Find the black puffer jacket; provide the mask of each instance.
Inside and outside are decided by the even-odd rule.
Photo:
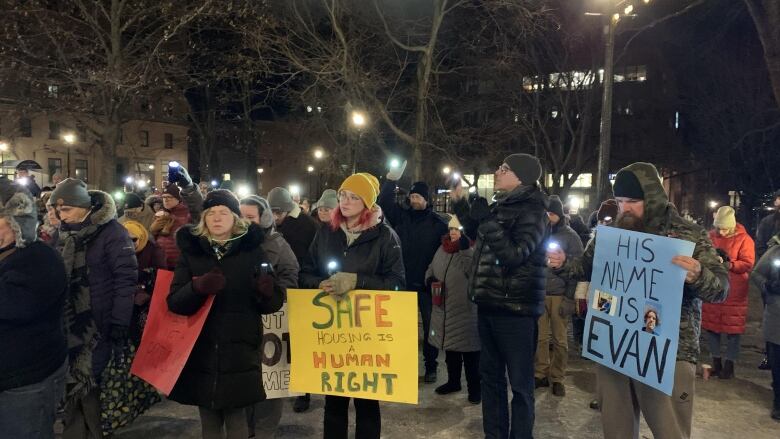
[[[246,407],[265,399],[262,381],[260,354],[262,334],[261,315],[276,312],[282,307],[283,291],[278,285],[271,300],[258,300],[254,279],[255,267],[266,258],[261,246],[265,235],[259,226],[252,224],[245,236],[236,241],[221,260],[217,260],[207,240],[193,235],[191,226],[184,226],[176,233],[177,245],[181,251],[167,303],[172,312],[183,315],[192,315],[202,306],[207,297],[194,292],[192,288],[192,278],[206,273],[215,267],[221,268],[227,281],[224,290],[217,294],[202,331],[169,398],[180,403],[215,409],[222,409]]]
[[[497,199],[490,207],[490,214],[479,223],[472,217],[470,204],[465,198],[455,203],[454,210],[464,227],[464,232],[476,242],[470,279],[469,295],[482,311],[504,312],[516,315],[536,317],[542,315],[545,292],[546,250],[543,245],[550,233],[549,223],[546,214],[547,196],[536,186],[522,186]]]
[[[404,266],[399,239],[393,230],[387,225],[375,219],[374,225],[364,231],[360,235],[351,245],[347,245],[346,233],[341,229],[333,230],[327,225],[320,228],[310,249],[299,276],[299,283],[302,288],[318,288],[320,282],[330,276],[328,265],[331,260],[337,264],[337,271],[357,274],[357,289],[380,290],[401,290],[405,288]]]

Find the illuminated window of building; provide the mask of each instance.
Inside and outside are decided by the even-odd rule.
[[[571,187],[574,188],[591,188],[593,183],[593,178],[591,173],[581,173],[574,182]],[[553,174],[547,174],[546,179],[546,185],[549,187],[553,186]],[[563,187],[564,181],[563,177],[561,174],[559,183],[559,187]],[[573,174],[569,174],[567,178],[571,178]]]

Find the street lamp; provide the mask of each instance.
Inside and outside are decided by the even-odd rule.
[[[713,209],[717,208],[719,204],[717,201],[710,201],[709,204],[710,208]]]
[[[357,145],[352,147],[352,174],[356,174],[357,164],[357,151],[360,147],[363,133],[363,129],[367,123],[367,119],[364,113],[357,111],[353,111],[351,117],[352,123],[358,131]]]
[[[264,169],[262,168],[257,168],[257,172],[258,174],[262,174],[264,171]]]
[[[313,166],[312,167],[311,165],[307,167],[307,171],[308,173],[312,173],[315,170]]]
[[[352,124],[358,128],[362,128],[366,123],[366,119],[365,115],[361,112],[357,111],[353,111],[352,114]]]
[[[71,176],[71,171],[70,154],[71,146],[76,142],[76,136],[72,133],[67,133],[62,136],[62,140],[66,143],[67,157],[67,177],[70,178]]]
[[[449,175],[451,171],[451,168],[448,166],[444,166],[442,169],[442,173],[445,175]]]
[[[318,148],[314,150],[313,154],[315,159],[317,160],[321,160],[324,156],[324,151],[320,148]]]

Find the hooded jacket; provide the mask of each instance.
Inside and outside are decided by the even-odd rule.
[[[752,294],[760,295],[763,299],[764,309],[762,326],[764,339],[765,341],[776,345],[780,345],[780,266],[775,265],[776,261],[780,260],[780,246],[774,246],[769,248],[759,260],[749,279],[750,288],[754,290]]]
[[[91,310],[100,335],[100,340],[93,354],[93,373],[99,377],[109,360],[111,351],[110,334],[112,326],[130,327],[138,274],[137,261],[133,244],[126,229],[116,220],[116,209],[114,201],[110,195],[101,191],[89,191],[92,206],[92,212],[85,221],[79,224],[70,224],[62,223],[60,227],[62,231],[77,231],[90,224],[97,224],[100,228],[93,239],[86,246],[86,261],[91,302]],[[58,249],[64,244],[61,233]]]
[[[382,185],[377,201],[389,223],[397,233],[401,243],[405,268],[407,288],[421,292],[425,285],[425,272],[440,245],[440,237],[447,233],[448,229],[446,220],[433,211],[430,205],[424,210],[418,211],[407,206],[403,206],[396,201],[394,192],[396,185],[396,181],[385,181]]]
[[[463,225],[465,234],[476,241],[469,290],[471,300],[478,304],[481,312],[497,312],[536,318],[543,313],[545,290],[546,249],[544,243],[550,234],[549,221],[546,214],[547,196],[536,185],[521,186],[502,196],[496,197],[496,201],[489,206],[490,214],[479,222],[471,216],[471,207],[466,199],[459,200],[454,207],[455,213]]]
[[[42,381],[63,365],[67,354],[66,339],[63,330],[63,316],[66,287],[65,268],[62,259],[55,249],[35,239],[35,213],[34,202],[28,189],[3,178],[0,182],[0,218],[6,221],[14,232],[16,241],[11,248],[0,249],[0,359],[0,392],[36,383]]]
[[[704,303],[702,311],[702,325],[703,329],[719,333],[734,334],[744,334],[748,310],[748,284],[749,274],[755,264],[755,250],[754,243],[742,224],[737,224],[735,235],[728,237],[721,237],[716,229],[709,233],[714,247],[725,251],[729,257],[731,264],[728,274],[729,280],[729,291],[727,299],[722,303]]]
[[[780,233],[780,210],[773,213],[764,217],[760,222],[757,230],[755,242],[756,252],[756,257],[759,258],[772,246],[779,244],[778,240],[773,238]]]
[[[278,311],[283,304],[283,291],[277,282],[273,297],[269,300],[260,300],[255,290],[255,268],[262,262],[268,260],[262,249],[264,234],[261,228],[255,224],[251,224],[245,236],[234,241],[224,256],[218,260],[208,241],[202,237],[194,235],[192,226],[184,226],[177,233],[176,237],[181,253],[167,300],[168,308],[176,314],[191,315],[198,311],[209,296],[196,293],[192,287],[192,277],[201,276],[216,267],[221,269],[226,280],[226,287],[217,294],[202,330],[180,376],[168,398],[180,403],[215,409],[225,409],[247,407],[266,398],[262,383],[261,358],[262,325],[260,316]]]
[[[657,170],[652,164],[639,162],[623,168],[635,174],[641,185],[645,196],[644,203],[644,214],[645,232],[689,241],[695,243],[693,257],[700,262],[702,269],[699,279],[692,283],[684,286],[681,312],[677,360],[696,364],[700,351],[699,340],[701,329],[701,301],[719,303],[727,298],[729,286],[727,269],[720,262],[706,231],[701,227],[682,218],[673,204],[669,202]],[[555,272],[576,280],[590,280],[592,269],[596,238],[588,243],[583,257],[567,260],[563,267]]]
[[[179,255],[179,250],[176,244],[176,233],[183,225],[193,223],[198,224],[202,210],[203,198],[197,188],[194,184],[189,187],[183,188],[180,192],[182,199],[174,208],[169,211],[170,218],[166,219],[157,217],[149,228],[156,240],[158,246],[164,251],[166,258],[166,266],[169,270],[173,270],[176,266]],[[167,223],[172,220],[172,224]]]
[[[292,250],[281,234],[271,229],[265,229],[265,238],[262,244],[262,248],[266,256],[274,269],[277,279],[278,284],[285,289],[297,288],[298,284],[298,278],[300,267]]]
[[[556,225],[552,226],[551,238],[547,241],[547,245],[553,242],[557,243],[564,252],[568,258],[574,258],[583,255],[583,246],[577,232],[570,227],[567,218],[563,217]],[[552,270],[547,267],[546,296],[565,296],[570,299],[573,299],[576,286],[576,282],[573,282],[568,279],[558,275]]]
[[[321,282],[337,271],[357,274],[356,289],[395,291],[404,289],[405,281],[403,260],[400,243],[397,235],[388,225],[380,220],[381,210],[377,208],[372,217],[371,222],[351,244],[347,244],[347,236],[341,228],[334,230],[328,226],[320,228],[310,248],[299,277],[299,283],[302,288],[318,288]],[[332,274],[327,265],[335,261],[337,268]]]
[[[310,216],[303,213],[301,209],[296,205],[292,211],[288,213],[282,224],[276,227],[277,232],[281,234],[292,250],[298,261],[299,265],[301,265],[316,234],[319,227],[315,219]]]

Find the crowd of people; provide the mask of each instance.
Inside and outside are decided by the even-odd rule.
[[[26,182],[0,178],[0,383],[0,438],[52,438],[55,418],[62,418],[64,439],[101,438],[108,430],[128,423],[157,400],[154,390],[140,382],[130,398],[150,395],[142,401],[113,401],[130,414],[118,424],[112,423],[104,392],[120,352],[141,342],[158,269],[175,272],[166,303],[170,312],[189,317],[213,299],[208,318],[168,399],[199,408],[203,438],[272,438],[284,411],[284,399],[265,399],[261,371],[262,315],[279,311],[292,288],[318,288],[339,300],[354,289],[415,291],[422,324],[423,383],[437,383],[440,350],[444,353],[447,377],[434,391],[441,396],[461,392],[464,371],[468,404],[481,404],[485,438],[532,438],[535,418],[534,391],[548,386],[556,397],[565,397],[569,322],[576,340],[582,339],[598,224],[694,242],[694,254],[672,259],[686,273],[673,389],[671,397],[606,367],[596,365],[597,393],[590,407],[601,411],[604,438],[637,438],[640,412],[656,437],[690,438],[692,429],[694,389],[702,329],[712,357],[712,376],[733,379],[747,317],[748,290],[755,287],[765,303],[763,328],[775,392],[771,417],[780,421],[780,244],[780,191],[774,200],[778,211],[761,222],[755,243],[729,205],[717,210],[710,233],[680,215],[665,193],[655,166],[637,162],[618,171],[613,187],[614,198],[606,201],[585,221],[540,187],[541,164],[532,154],[511,154],[497,166],[493,200],[466,191],[458,181],[449,190],[453,214],[434,212],[429,185],[414,181],[403,200],[396,196],[405,165],[391,169],[382,181],[367,172],[350,175],[335,189],[326,189],[315,203],[296,199],[283,187],[239,199],[232,191],[196,184],[182,166],[172,166],[162,191],[147,196],[126,192],[119,207],[112,196],[71,177],[43,190]],[[324,438],[348,438],[350,397],[325,396]],[[355,438],[380,438],[382,421],[379,401],[355,398]],[[643,331],[653,332],[659,323],[658,310],[645,312]],[[310,408],[311,394],[295,399],[292,410],[302,413]]]

